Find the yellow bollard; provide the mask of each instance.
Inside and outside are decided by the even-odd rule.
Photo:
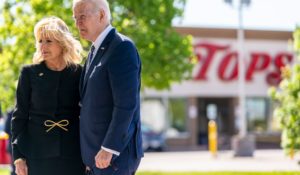
[[[294,149],[293,146],[290,150],[289,155],[291,159],[294,159],[294,153],[295,155],[294,150]]]
[[[210,120],[208,124],[208,134],[209,146],[209,150],[214,158],[215,157],[217,156],[217,148],[218,150],[217,146],[218,142],[217,141],[217,126],[215,121],[214,120]]]

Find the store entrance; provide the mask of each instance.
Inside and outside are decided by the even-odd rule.
[[[216,121],[218,128],[218,139],[219,145],[225,145],[230,144],[230,137],[234,134],[235,130],[234,123],[234,98],[199,98],[198,101],[198,111],[199,115],[198,126],[198,144],[201,145],[208,145],[208,122],[212,119]]]

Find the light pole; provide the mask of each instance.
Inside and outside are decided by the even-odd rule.
[[[236,3],[238,2],[237,6],[238,14],[238,26],[237,33],[238,55],[238,68],[239,72],[238,77],[238,89],[239,95],[238,93],[239,101],[238,109],[239,125],[239,135],[233,139],[233,141],[232,145],[235,152],[235,156],[253,156],[254,148],[254,137],[249,135],[247,135],[247,122],[245,104],[246,99],[245,92],[245,62],[244,45],[245,35],[244,37],[243,18],[243,8],[250,5],[251,1],[252,0],[223,0],[227,3],[234,7],[236,7]]]

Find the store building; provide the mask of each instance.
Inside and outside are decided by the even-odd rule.
[[[194,50],[199,62],[194,68],[193,73],[193,79],[188,81],[172,85],[171,90],[159,91],[148,89],[143,92],[142,117],[144,123],[150,125],[157,131],[165,130],[168,147],[188,147],[192,148],[207,147],[208,142],[207,135],[207,125],[209,120],[212,119],[216,121],[218,126],[218,141],[221,149],[225,149],[230,147],[230,140],[233,135],[237,134],[239,129],[238,104],[238,81],[237,42],[236,38],[237,34],[235,29],[199,28],[176,27],[176,30],[183,35],[189,34],[193,36],[193,40]],[[280,81],[280,68],[287,64],[292,64],[295,60],[295,56],[291,48],[292,32],[284,31],[245,30],[245,59],[246,65],[245,72],[246,111],[248,132],[256,135],[257,147],[268,147],[279,146],[280,140],[280,132],[276,120],[272,114],[273,108],[273,104],[268,96],[267,91],[270,86],[277,86]]]

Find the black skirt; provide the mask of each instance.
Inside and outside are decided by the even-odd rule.
[[[85,167],[80,158],[65,158],[59,157],[57,158],[37,159],[33,159],[27,160],[28,170],[28,175],[84,175],[85,173]]]

